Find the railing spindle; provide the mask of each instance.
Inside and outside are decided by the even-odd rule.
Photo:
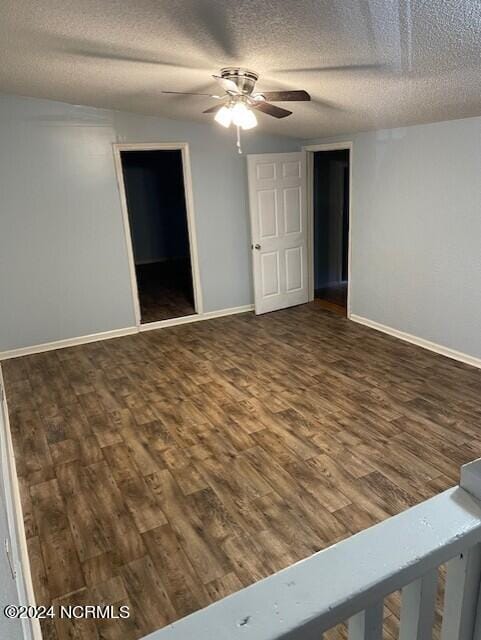
[[[381,601],[350,618],[348,624],[349,636],[349,640],[382,640],[383,630],[383,601]]]
[[[435,605],[437,586],[438,570],[436,569],[431,571],[419,579],[413,582],[402,589],[402,596],[399,640],[431,640],[435,613]]]
[[[479,544],[447,562],[447,571],[441,640],[472,640],[475,621],[481,573],[481,548]]]

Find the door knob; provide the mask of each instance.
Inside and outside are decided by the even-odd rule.
[[[254,249],[259,250],[261,249],[261,245],[259,244],[254,244],[256,245],[252,245],[253,250]]]

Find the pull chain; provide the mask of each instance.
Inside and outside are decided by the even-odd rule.
[[[236,143],[239,155],[240,154],[242,154],[241,139],[240,132],[240,128],[241,127],[237,126],[237,143]]]

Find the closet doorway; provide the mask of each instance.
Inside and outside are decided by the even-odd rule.
[[[309,212],[311,233],[310,252],[311,275],[310,282],[310,300],[314,299],[323,307],[345,316],[349,317],[350,243],[351,179],[352,143],[335,143],[306,147],[308,154],[308,190],[311,194]]]
[[[120,145],[115,145],[116,161],[131,268],[132,286],[138,326],[153,328],[167,324],[174,324],[201,313],[195,229],[187,145]]]

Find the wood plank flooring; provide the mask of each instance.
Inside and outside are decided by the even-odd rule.
[[[481,456],[480,371],[398,341],[321,309],[315,303],[258,317],[248,313],[6,361],[3,365],[34,585],[38,603],[130,605],[131,619],[124,621],[50,621],[43,624],[44,639],[82,638],[135,639],[437,493],[457,482],[460,464]],[[395,594],[386,600],[386,638],[395,638],[400,599]],[[346,637],[340,628],[327,634],[328,640]]]
[[[193,298],[191,265],[189,259],[182,260],[178,259],[157,263],[152,263],[136,266],[136,274],[138,286],[139,300],[142,324],[191,315],[196,313]]]
[[[346,280],[345,282],[340,282],[316,289],[314,293],[315,299],[316,300],[331,304],[344,309],[345,315],[347,311],[347,302],[348,284]]]

